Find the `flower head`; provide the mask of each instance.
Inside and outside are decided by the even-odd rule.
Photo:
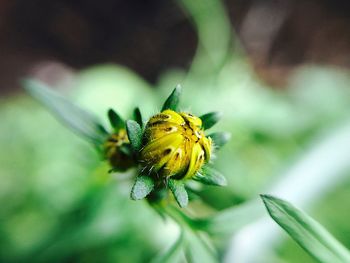
[[[140,154],[140,162],[149,172],[154,173],[161,177],[172,177],[178,179],[187,179],[191,178],[199,171],[203,164],[209,161],[211,156],[212,142],[211,137],[206,137],[202,128],[202,120],[192,114],[183,112],[178,113],[172,110],[165,110],[151,117],[146,126],[143,137],[143,147]]]
[[[147,197],[149,202],[157,202],[166,198],[169,189],[172,193],[180,207],[185,207],[188,203],[188,196],[185,183],[186,185],[187,180],[192,179],[204,184],[221,186],[226,185],[226,178],[208,164],[212,155],[213,143],[216,149],[226,143],[229,137],[226,133],[213,133],[207,137],[203,131],[209,129],[217,123],[221,115],[216,112],[211,112],[198,117],[186,112],[178,111],[179,98],[181,93],[181,87],[177,86],[164,103],[161,112],[151,117],[143,129],[143,122],[131,120],[126,121],[126,127],[129,140],[137,160],[141,168],[140,172],[136,179],[131,191],[131,199],[138,200]]]

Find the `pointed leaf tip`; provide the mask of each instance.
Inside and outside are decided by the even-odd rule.
[[[179,181],[180,180],[169,179],[168,184],[168,186],[172,192],[176,200],[180,207],[186,207],[188,204],[188,195],[183,182]]]
[[[176,111],[178,109],[179,101],[180,103],[180,98],[182,90],[182,89],[181,85],[178,84],[166,100],[164,104],[163,103],[162,111],[163,111],[168,109]]]
[[[222,118],[222,113],[220,112],[212,112],[205,114],[200,117],[200,118],[202,121],[202,126],[204,130],[210,129],[212,127]]]
[[[154,186],[154,182],[152,178],[148,176],[140,176],[138,177],[137,177],[135,182],[132,188],[130,197],[134,200],[139,200],[144,198],[153,190]]]
[[[132,120],[127,120],[126,125],[126,126],[128,137],[132,146],[135,151],[137,151],[140,149],[142,140],[142,131],[141,127],[136,121]]]
[[[109,109],[108,112],[108,118],[112,127],[117,130],[125,127],[125,123],[123,119],[121,118],[119,114],[114,111],[113,109]]]

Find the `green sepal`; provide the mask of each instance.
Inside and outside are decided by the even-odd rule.
[[[119,114],[114,111],[113,109],[109,109],[108,112],[108,118],[112,127],[116,130],[118,130],[124,128],[125,128],[125,121],[121,118]]]
[[[175,198],[175,199],[180,207],[186,207],[188,204],[188,195],[183,182],[179,181],[180,180],[169,179],[168,182],[168,186],[173,194]]]
[[[200,172],[197,172],[193,179],[207,185],[224,186],[228,185],[227,184],[227,181],[225,177],[220,172],[213,168],[208,166],[204,166]]]
[[[126,122],[126,126],[128,137],[134,151],[139,151],[142,141],[142,129],[141,127],[136,121],[132,120],[127,120]]]
[[[222,113],[218,112],[211,112],[206,114],[205,114],[200,117],[200,118],[202,121],[202,126],[204,130],[210,129],[212,127],[221,119],[222,115]]]
[[[74,132],[83,137],[97,146],[101,145],[107,138],[108,134],[104,127],[100,123],[95,116],[77,106],[53,90],[47,85],[42,82],[30,79],[26,79],[22,81],[23,88],[33,97],[39,101],[47,107],[61,122],[67,126]]]
[[[208,135],[213,141],[214,147],[219,148],[220,148],[226,144],[230,139],[231,138],[231,134],[227,132],[218,132]]]
[[[178,84],[167,99],[166,100],[164,104],[163,103],[162,111],[169,109],[175,111],[177,111],[180,100],[180,97],[182,89],[181,85]]]
[[[350,251],[331,235],[325,228],[312,218],[302,211],[298,209],[288,202],[278,198],[268,195],[260,195],[268,212],[272,219],[284,229],[301,247],[318,261],[321,262],[335,262],[339,263],[346,262],[350,262]]]
[[[135,182],[132,188],[130,196],[132,200],[139,200],[145,198],[153,189],[155,185],[153,180],[152,178],[148,176],[143,175],[137,177]]]
[[[141,112],[139,108],[140,107],[136,107],[133,112],[133,118],[142,128],[143,126],[143,120]]]

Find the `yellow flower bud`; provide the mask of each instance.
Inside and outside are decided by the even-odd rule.
[[[124,171],[130,168],[134,165],[134,161],[130,155],[126,153],[126,150],[128,150],[130,146],[130,143],[125,129],[120,129],[119,131],[111,135],[104,144],[105,157],[110,163],[113,168],[117,170]]]
[[[149,123],[147,123],[143,137],[143,146],[140,153],[140,161],[144,167],[144,169],[156,174],[160,177],[171,177],[179,179],[187,179],[192,177],[199,171],[203,164],[209,161],[211,156],[211,147],[212,143],[211,138],[206,137],[202,128],[202,123],[201,119],[191,114],[182,112],[180,113],[170,110],[166,110],[150,118]]]

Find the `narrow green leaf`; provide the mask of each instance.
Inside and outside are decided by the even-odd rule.
[[[204,166],[201,171],[196,174],[193,178],[195,180],[200,182],[204,184],[210,185],[221,186],[225,186],[227,185],[227,181],[225,177],[218,171],[213,168],[208,166]]]
[[[155,257],[151,262],[154,263],[165,263],[180,262],[180,260],[183,255],[183,251],[184,235],[182,230],[178,238],[174,244],[168,249]]]
[[[118,130],[124,128],[125,128],[125,121],[121,118],[119,114],[114,111],[113,109],[109,109],[108,112],[108,117],[111,125],[114,129]]]
[[[22,85],[28,93],[47,107],[61,122],[67,126],[76,133],[81,136],[82,136],[97,145],[103,143],[107,136],[107,132],[94,116],[75,105],[51,89],[45,84],[41,82],[34,80],[30,79],[26,79],[22,81]]]
[[[230,139],[231,138],[231,134],[227,132],[216,132],[211,134],[207,136],[210,137],[211,137],[213,141],[214,145],[216,148],[220,148],[226,144]]]
[[[184,185],[181,181],[172,179],[169,179],[168,181],[168,185],[174,196],[176,200],[180,207],[186,207],[188,203],[188,195]]]
[[[153,190],[154,186],[154,182],[152,178],[148,176],[138,176],[132,188],[131,193],[131,199],[135,200],[139,200],[144,198]]]
[[[178,108],[179,103],[180,99],[181,91],[182,90],[181,85],[178,84],[170,95],[166,100],[162,108],[162,112],[163,111],[168,109],[176,111]]]
[[[260,195],[271,217],[307,252],[317,260],[321,262],[343,263],[350,262],[350,252],[329,233],[325,228],[305,213],[295,207],[288,202],[272,196],[266,195]]]
[[[210,129],[212,127],[221,119],[222,115],[220,112],[212,112],[205,114],[200,117],[200,118],[202,121],[202,126],[204,130]]]
[[[137,107],[136,107],[133,112],[133,117],[136,122],[142,127],[143,127],[143,120],[141,112],[139,108]]]
[[[126,126],[128,137],[132,146],[135,151],[137,151],[140,149],[142,141],[142,131],[141,127],[136,121],[132,120],[127,120],[126,125]]]

